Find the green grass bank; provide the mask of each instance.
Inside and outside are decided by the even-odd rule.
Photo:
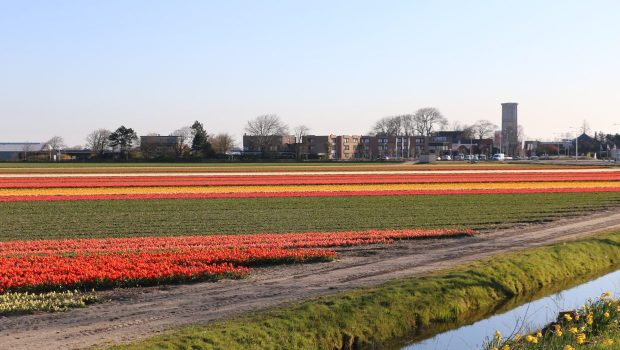
[[[429,328],[444,327],[478,319],[512,302],[520,296],[531,295],[556,288],[587,277],[607,272],[620,266],[620,229],[586,239],[497,256],[424,276],[397,280],[375,287],[355,290],[296,303],[289,306],[201,326],[191,326],[169,332],[163,335],[128,345],[117,345],[112,349],[351,349],[368,347],[372,344],[385,344],[394,339]]]

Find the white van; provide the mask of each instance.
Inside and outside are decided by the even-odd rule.
[[[502,153],[497,153],[499,154],[494,154],[492,158],[492,160],[499,161],[501,161],[505,160],[505,155]]]

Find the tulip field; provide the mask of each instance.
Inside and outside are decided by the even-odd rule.
[[[467,236],[486,229],[547,220],[617,206],[620,202],[620,167],[548,167],[488,165],[452,166],[373,165],[335,165],[230,166],[54,167],[0,167],[0,293],[29,292],[60,292],[76,289],[82,290],[247,277],[258,266],[322,261],[337,259],[334,247],[373,244],[388,244],[396,240]]]
[[[0,244],[0,292],[13,291],[44,291],[71,288],[99,288],[115,286],[148,285],[153,283],[244,277],[248,272],[248,266],[329,260],[335,257],[335,251],[323,248],[336,246],[389,243],[396,239],[439,237],[476,234],[470,230],[443,230],[396,230],[328,233],[324,232],[281,234],[225,235],[173,237],[148,237],[136,238],[12,241]]]
[[[317,196],[321,197],[441,194],[482,194],[486,193],[619,192],[620,172],[613,169],[585,168],[572,168],[562,169],[552,168],[535,170],[525,169],[440,170],[354,171],[232,172],[173,173],[169,174],[157,172],[146,173],[84,174],[49,173],[36,175],[20,173],[3,174],[0,178],[0,202],[27,201],[123,200],[154,199],[281,197]]]

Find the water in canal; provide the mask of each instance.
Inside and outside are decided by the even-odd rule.
[[[541,328],[555,320],[559,311],[576,309],[583,305],[589,298],[594,299],[606,291],[611,291],[616,297],[620,290],[620,270],[616,271],[577,286],[540,298],[507,311],[496,314],[478,322],[438,334],[428,339],[411,343],[402,347],[401,350],[468,350],[481,349],[484,340],[493,335],[497,329],[504,335],[509,335],[514,331],[516,325],[524,323],[529,327],[533,329]]]

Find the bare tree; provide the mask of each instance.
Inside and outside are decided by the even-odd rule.
[[[519,154],[523,153],[523,143],[526,137],[523,126],[522,125],[518,125],[517,130],[517,145],[515,145],[515,149],[513,150],[513,154]]]
[[[582,134],[587,134],[591,132],[591,129],[589,124],[587,120],[583,120],[583,121],[580,127],[579,128],[579,132]]]
[[[181,128],[175,130],[169,135],[172,136],[176,136],[180,137],[180,141],[179,142],[183,145],[191,146],[191,143],[193,139],[193,135],[192,130],[190,126],[185,126]]]
[[[493,123],[488,120],[478,120],[470,127],[478,139],[481,140],[487,137],[490,137],[493,133],[498,127],[497,125]]]
[[[91,149],[92,154],[99,155],[103,154],[108,147],[109,137],[112,132],[109,130],[101,128],[103,129],[98,129],[94,131],[87,135],[86,140],[87,147]]]
[[[310,128],[304,125],[299,125],[294,128],[294,133],[296,140],[297,143],[302,143],[303,138],[307,135],[310,130]]]
[[[414,116],[414,121],[415,129],[418,134],[422,136],[429,136],[434,130],[444,128],[447,124],[447,119],[442,115],[438,109],[431,107],[425,107],[427,108],[422,108],[417,111]]]
[[[402,130],[402,120],[400,116],[394,116],[392,117],[384,117],[376,122],[372,129],[372,133],[379,136],[395,136],[401,134]]]
[[[278,137],[287,134],[288,130],[288,126],[282,122],[282,121],[276,114],[269,114],[267,115],[261,115],[252,120],[248,121],[245,130],[250,136],[254,136],[254,141],[259,150],[265,154],[274,143]]]
[[[455,120],[450,123],[449,130],[454,131],[463,131],[465,127],[463,125],[460,121],[456,120]]]
[[[55,152],[57,152],[66,147],[64,140],[61,136],[54,136],[46,142],[46,146],[50,149]]]
[[[177,156],[181,156],[185,152],[190,150],[192,143],[194,135],[193,130],[190,126],[185,126],[181,128],[175,130],[169,135],[178,137],[177,143],[175,149]]]
[[[466,126],[462,128],[461,132],[462,137],[465,139],[474,139],[477,135],[477,134],[473,126]]]
[[[310,128],[304,125],[300,125],[294,128],[295,144],[296,159],[300,160],[302,156],[302,145],[305,143],[304,138],[308,133],[310,130]]]
[[[227,133],[220,133],[211,138],[211,144],[214,151],[219,154],[224,154],[232,150],[234,146],[235,142],[234,137]]]
[[[412,114],[407,114],[399,116],[401,120],[401,126],[404,136],[411,136],[415,135],[415,128],[414,115]]]

